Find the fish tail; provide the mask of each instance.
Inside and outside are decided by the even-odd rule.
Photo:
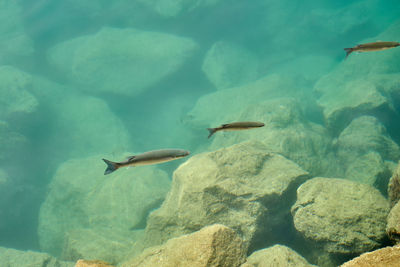
[[[344,48],[344,49],[346,52],[346,57],[344,58],[346,58],[353,52],[353,48]]]
[[[207,129],[209,132],[208,138],[209,138],[216,132],[216,128],[207,128]]]
[[[105,175],[109,174],[113,172],[119,168],[119,164],[115,162],[110,161],[106,159],[103,159],[103,160],[107,165],[107,167],[104,173],[104,175]]]

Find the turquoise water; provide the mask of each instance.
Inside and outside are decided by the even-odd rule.
[[[344,61],[344,47],[352,47],[366,40],[372,41],[400,19],[400,5],[398,1],[310,1],[267,0],[173,1],[111,1],[95,0],[85,4],[77,0],[51,1],[24,1],[0,0],[0,160],[0,246],[25,250],[40,250],[38,232],[39,210],[49,191],[49,184],[60,165],[68,160],[98,156],[102,167],[84,166],[102,177],[105,166],[100,159],[104,157],[117,161],[123,160],[126,155],[164,148],[180,148],[190,150],[194,154],[227,146],[257,135],[226,141],[222,133],[215,141],[207,139],[207,127],[215,127],[230,120],[262,120],[263,116],[252,116],[248,108],[280,96],[293,97],[299,101],[305,120],[326,127],[326,134],[333,141],[351,120],[335,121],[329,125],[318,100],[322,93],[313,89],[320,78],[334,70]],[[203,97],[253,83],[271,75],[279,75],[277,92],[270,88],[248,103],[244,100],[251,97],[251,93],[232,99],[216,94],[214,99],[227,99],[213,104],[206,98],[201,104],[195,105]],[[397,117],[383,108],[376,111],[362,111],[357,115],[377,115],[395,142],[400,143],[400,136],[394,123]],[[180,160],[158,166],[171,178],[173,171],[185,160]],[[329,175],[337,172],[302,166],[315,175]],[[392,96],[394,111],[398,111],[396,96]],[[400,41],[400,37],[392,35],[392,39],[382,41]],[[396,163],[397,157],[381,157]],[[301,165],[307,160],[299,158],[297,163]],[[353,53],[350,58],[365,55]],[[376,186],[385,194],[385,187]],[[380,72],[390,74],[390,69]]]

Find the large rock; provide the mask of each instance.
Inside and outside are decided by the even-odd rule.
[[[193,54],[197,47],[196,43],[192,40],[163,33],[149,32],[132,29],[106,28],[93,35],[84,36],[63,42],[50,49],[48,56],[51,63],[69,75],[72,81],[84,86],[90,92],[101,92],[114,93],[132,96],[137,95],[145,89],[155,84],[165,77],[177,71]]]
[[[400,163],[398,163],[396,168],[391,178],[390,179],[388,189],[388,195],[390,203],[390,206],[393,207],[400,199]]]
[[[378,116],[387,117],[388,113],[394,115],[392,106],[393,102],[393,98],[400,96],[400,86],[395,81],[399,79],[400,66],[399,62],[395,60],[400,54],[400,49],[393,49],[380,52],[360,53],[362,54],[353,53],[329,74],[321,78],[316,84],[314,88],[320,95],[318,102],[321,106],[328,126],[333,129],[342,128],[354,118],[360,115],[372,114]],[[359,42],[361,43],[372,42],[378,40],[389,40],[396,39],[400,32],[400,21],[398,21],[382,33],[375,37]]]
[[[260,121],[265,123],[264,127],[253,130],[224,133],[217,133],[212,137],[210,149],[217,149],[248,140],[256,140],[261,142],[270,150],[281,154],[298,164],[313,175],[335,175],[342,176],[341,167],[335,164],[336,160],[333,156],[330,136],[325,128],[318,124],[308,121],[304,111],[305,105],[296,99],[289,97],[279,97],[296,87],[289,81],[284,81],[281,75],[272,75],[246,86],[223,90],[200,98],[196,105],[189,114],[189,125],[194,128],[206,138],[207,132],[205,128],[218,126],[224,123],[235,121]],[[266,100],[266,95],[271,97]]]
[[[240,86],[258,79],[259,65],[257,57],[245,48],[233,43],[220,41],[213,44],[213,45],[206,54],[203,64],[202,69],[211,83],[218,89],[222,89]]]
[[[34,112],[37,108],[38,104],[38,100],[32,94],[28,89],[31,84],[32,79],[30,75],[20,71],[14,67],[8,66],[0,66],[0,119],[7,119],[11,116],[16,113],[26,113],[28,114]]]
[[[164,17],[174,17],[186,12],[188,12],[200,7],[206,7],[214,5],[222,0],[136,0],[144,4],[159,14]]]
[[[27,138],[22,135],[18,133],[11,130],[7,122],[0,120],[0,160],[8,159],[7,160],[7,161],[13,158],[14,155],[18,155],[18,154],[27,143]]]
[[[133,229],[144,228],[147,214],[161,203],[169,189],[170,182],[166,173],[153,167],[146,167],[129,169],[123,168],[109,176],[104,176],[103,173],[106,166],[99,156],[89,158],[69,160],[59,167],[49,187],[49,192],[40,210],[38,232],[41,250],[60,256],[65,240],[65,234],[77,229],[85,229],[90,228],[100,235],[106,229],[112,229],[114,235],[129,236]]]
[[[91,260],[100,259],[111,264],[115,264],[122,261],[126,256],[130,254],[131,250],[134,245],[135,241],[139,238],[134,231],[126,231],[118,232],[116,229],[112,230],[105,228],[100,231],[96,231],[91,229],[79,229],[68,231],[64,238],[65,240],[61,256],[62,260],[75,261],[82,258]],[[139,231],[143,233],[143,230]]]
[[[375,117],[369,116],[362,116],[353,120],[340,134],[337,140],[337,155],[345,171],[344,177],[348,178],[355,181],[368,184],[373,185],[386,193],[387,184],[391,175],[391,170],[390,166],[387,162],[400,160],[400,148],[391,138],[386,131],[386,129]]]
[[[308,174],[297,165],[278,154],[267,152],[261,143],[253,142],[246,142],[213,152],[198,154],[192,157],[174,172],[172,188],[162,206],[150,215],[146,229],[144,244],[145,247],[161,244],[170,238],[193,232],[209,224],[218,223],[224,224],[238,232],[250,248],[258,247],[281,237],[279,231],[287,231],[290,218],[289,207],[294,199],[294,194],[298,185],[308,178]]]
[[[311,240],[314,245],[329,253],[348,254],[360,253],[369,251],[380,246],[385,238],[385,233],[386,217],[388,213],[389,206],[387,201],[379,192],[371,186],[341,179],[321,178],[315,178],[306,182],[299,187],[297,191],[297,200],[292,209],[292,213],[295,227],[306,239]]]
[[[308,263],[307,260],[293,250],[288,247],[281,245],[274,245],[274,246],[254,252],[247,258],[247,261],[240,267],[277,267],[281,266],[290,267],[310,267],[315,266]]]
[[[1,0],[0,3],[0,60],[1,62],[8,61],[8,62],[12,61],[12,57],[20,56],[24,56],[31,55],[34,51],[33,47],[33,43],[29,36],[24,32],[24,26],[23,17],[19,3],[15,1],[11,0]]]
[[[245,261],[246,247],[244,243],[233,230],[223,225],[215,224],[210,226],[205,227],[197,232],[168,240],[165,244],[147,249],[139,256],[121,265],[124,267],[141,267],[148,266],[171,267],[175,266],[190,267],[194,266],[198,267],[217,266],[238,267]]]
[[[395,242],[398,243],[400,242],[400,202],[397,202],[391,210],[388,216],[387,221],[386,231],[390,239]]]
[[[370,252],[365,253],[358,257],[341,265],[341,267],[396,267],[400,265],[400,246],[393,247],[387,247]]]
[[[1,266],[10,267],[74,267],[74,262],[68,262],[60,261],[53,257],[48,254],[30,251],[22,251],[1,247],[0,248],[0,258]]]

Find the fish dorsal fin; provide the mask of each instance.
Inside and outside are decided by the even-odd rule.
[[[127,157],[128,162],[129,161],[133,160],[136,156],[135,155]]]
[[[223,124],[220,126],[225,127],[229,125],[230,124],[226,123],[228,124]]]

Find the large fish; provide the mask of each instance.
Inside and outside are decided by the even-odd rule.
[[[352,48],[344,48],[344,49],[346,52],[346,59],[352,52],[356,51],[357,52],[362,52],[379,51],[394,48],[398,46],[400,46],[400,43],[398,42],[385,42],[379,41],[377,42],[367,43],[358,45]]]
[[[190,153],[189,151],[178,149],[163,149],[159,150],[149,151],[142,154],[131,156],[125,161],[121,162],[113,162],[103,158],[103,160],[107,165],[104,175],[109,174],[122,167],[148,165],[161,163],[178,159],[189,155]]]
[[[207,129],[209,132],[208,138],[209,138],[215,133],[219,131],[231,131],[244,130],[262,127],[266,124],[259,122],[232,122],[234,123],[222,124],[221,126],[214,128],[207,128]]]

